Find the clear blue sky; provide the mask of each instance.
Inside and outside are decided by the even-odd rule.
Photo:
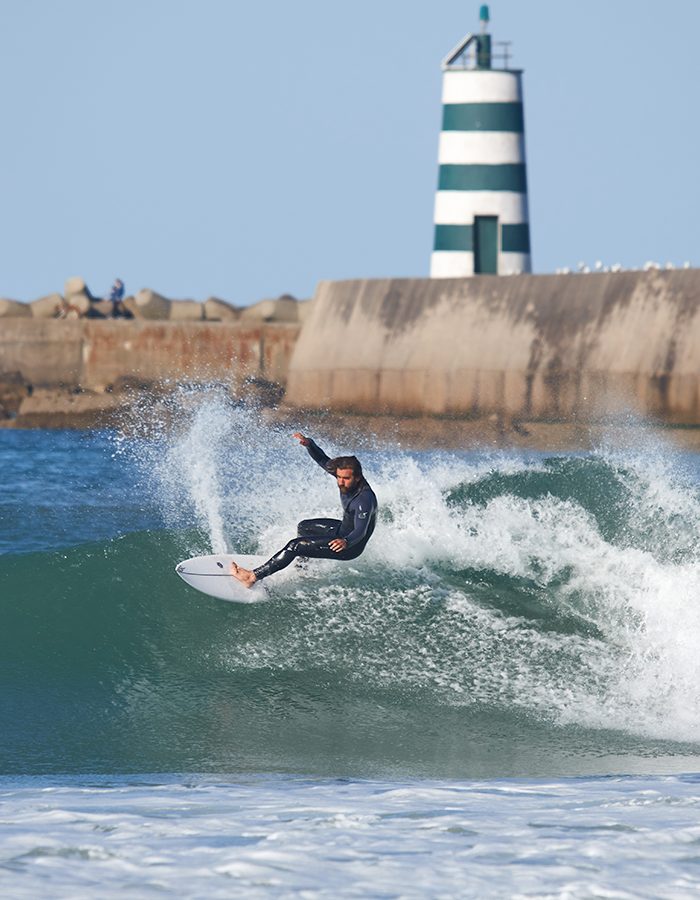
[[[118,275],[130,293],[147,286],[173,298],[218,296],[240,305],[286,292],[305,299],[320,279],[427,276],[433,236],[432,218],[441,112],[441,60],[467,32],[478,29],[479,3],[453,0],[356,0],[352,3],[267,0],[2,0],[0,71],[0,295],[25,301],[61,289],[68,276],[81,275],[94,293],[104,294]],[[700,204],[697,46],[700,39],[699,0],[531,0],[496,0],[490,5],[493,38],[513,40],[513,64],[524,69],[526,137],[534,272],[548,272],[580,262],[643,266],[646,261],[700,264],[698,210]]]

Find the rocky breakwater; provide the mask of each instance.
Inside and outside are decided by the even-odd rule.
[[[106,427],[124,419],[124,410],[159,400],[165,402],[187,384],[192,390],[216,387],[234,402],[244,401],[275,407],[284,391],[289,361],[310,301],[297,301],[289,295],[240,308],[212,296],[205,301],[171,300],[147,288],[123,300],[119,318],[112,318],[113,304],[93,297],[82,279],[69,279],[62,294],[55,294],[27,304],[0,298],[0,427]]]

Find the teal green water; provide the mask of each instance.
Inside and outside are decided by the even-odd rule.
[[[359,453],[381,504],[381,521],[365,555],[351,564],[318,563],[271,588],[269,601],[245,606],[214,600],[187,587],[173,571],[178,560],[208,551],[272,552],[293,534],[297,518],[335,513],[336,489],[286,434],[273,433],[218,406],[184,434],[160,441],[126,441],[98,434],[0,432],[0,462],[5,480],[0,511],[0,678],[0,774],[171,772],[278,772],[357,777],[485,777],[695,771],[700,751],[700,561],[696,542],[700,515],[700,459],[653,451],[625,457],[609,453],[554,458],[371,450]]]

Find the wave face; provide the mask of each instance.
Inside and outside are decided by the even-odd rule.
[[[9,477],[0,506],[1,697],[0,774],[195,771],[475,777],[690,770],[700,750],[700,487],[700,459],[651,448],[636,453],[547,456],[365,449],[358,453],[381,504],[379,525],[364,555],[350,564],[317,562],[270,579],[269,600],[250,606],[231,605],[196,593],[173,573],[178,560],[206,552],[273,553],[294,534],[296,521],[312,515],[338,515],[337,488],[287,434],[267,428],[252,415],[214,400],[201,404],[187,426],[144,440],[66,433],[0,432],[0,463]],[[329,454],[357,450],[350,435],[346,447],[325,446]]]

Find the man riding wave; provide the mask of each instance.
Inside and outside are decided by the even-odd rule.
[[[298,524],[297,537],[262,565],[253,570],[242,569],[235,562],[231,562],[231,574],[249,588],[258,581],[286,567],[297,557],[351,560],[361,555],[375,528],[377,513],[377,498],[364,477],[359,460],[353,456],[343,456],[332,459],[311,439],[298,432],[293,435],[308,451],[313,460],[329,473],[335,476],[339,489],[344,516],[342,520],[323,518],[304,520]]]

